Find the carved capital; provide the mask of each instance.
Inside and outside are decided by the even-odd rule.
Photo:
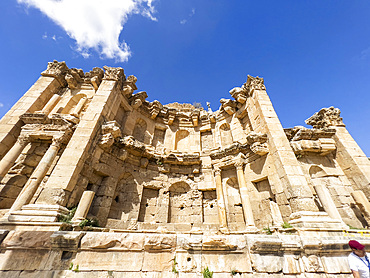
[[[52,142],[51,146],[54,146],[60,148],[61,145],[65,143],[70,139],[71,135],[71,134],[70,130],[67,130],[63,135],[55,136],[52,138]]]
[[[258,77],[253,77],[249,75],[247,77],[247,81],[242,87],[246,92],[249,97],[253,92],[255,90],[266,90],[266,88],[264,84],[264,79],[257,76]]]
[[[96,67],[92,69],[93,70],[85,74],[85,81],[87,77],[87,80],[90,79],[90,81],[93,86],[96,92],[98,89],[101,83],[102,79],[104,75],[104,70],[100,68]]]
[[[346,126],[343,124],[343,120],[340,116],[341,111],[337,108],[334,108],[333,106],[328,108],[323,108],[318,112],[317,112],[304,122],[307,124],[313,126],[313,128],[322,129],[332,126]]]
[[[221,168],[218,166],[214,165],[214,172],[217,177],[218,175],[221,176]]]
[[[17,139],[17,143],[23,147],[27,145],[29,142],[29,135],[21,135],[23,134],[19,135]]]
[[[64,78],[67,72],[68,72],[68,68],[65,62],[59,62],[55,60],[53,62],[49,62],[46,70],[41,73],[42,76],[52,77],[56,78],[63,87],[66,86],[66,82]]]
[[[244,162],[242,161],[237,161],[234,163],[234,167],[235,166],[237,170],[243,170]]]
[[[105,80],[116,81],[119,83],[119,86],[122,86],[125,79],[124,70],[123,68],[119,67],[111,67],[105,66],[103,67],[105,71],[103,79]]]
[[[115,121],[110,121],[102,125],[102,133],[103,135],[108,134],[113,134],[111,135],[115,138],[122,137],[122,135],[121,130],[119,124]]]

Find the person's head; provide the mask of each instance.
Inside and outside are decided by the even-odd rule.
[[[357,255],[361,257],[365,256],[366,251],[365,250],[365,246],[359,243],[358,241],[354,240],[350,240],[349,243],[348,243],[353,252]]]

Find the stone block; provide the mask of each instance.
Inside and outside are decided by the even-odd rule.
[[[323,264],[324,270],[327,273],[333,274],[346,273],[351,273],[351,271],[349,268],[348,263],[347,256],[336,257],[328,256],[322,256],[321,259]]]
[[[48,249],[51,247],[50,238],[53,232],[36,231],[11,231],[6,237],[1,244],[1,248],[37,248]]]
[[[136,233],[88,233],[81,239],[81,249],[110,250],[123,250],[136,251],[140,251],[144,250],[144,243],[145,235]]]
[[[252,267],[256,272],[273,273],[277,273],[282,271],[283,270],[284,258],[283,256],[275,255],[269,255],[251,254],[251,257]]]
[[[85,233],[83,232],[61,231],[57,231],[52,234],[50,238],[51,242],[51,245],[53,249],[64,249],[76,251],[79,246],[80,241],[82,237],[83,237]]]
[[[172,252],[144,252],[144,257],[142,271],[158,271],[162,272],[167,271],[171,271],[172,269],[173,264],[175,256],[176,255]]]
[[[73,261],[74,266],[79,265],[79,270],[84,271],[91,271],[95,270],[106,271],[141,271],[143,266],[144,252],[118,252],[112,251],[104,252],[88,251],[83,252],[78,252],[75,259]],[[151,263],[153,264],[153,260]]]
[[[211,271],[218,272],[226,272],[230,275],[231,270],[235,270],[239,272],[245,273],[251,273],[252,271],[251,259],[248,253],[238,253],[218,252],[217,254],[212,252],[202,252],[202,270],[207,266]],[[275,261],[270,261],[271,265]]]

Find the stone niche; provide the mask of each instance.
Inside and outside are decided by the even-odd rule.
[[[310,277],[315,278],[352,277],[345,258],[349,252],[348,238],[356,238],[369,247],[370,203],[370,162],[347,131],[337,108],[323,108],[306,121],[314,128],[298,127],[283,129],[266,91],[263,78],[248,76],[245,83],[230,90],[231,99],[221,99],[218,111],[206,110],[197,105],[175,103],[163,105],[157,100],[150,102],[145,91],[137,91],[136,76],[126,76],[123,68],[97,68],[85,73],[79,69],[69,69],[65,62],[50,62],[40,78],[10,110],[0,122],[0,277],[202,277],[205,267],[214,272],[214,277]]]

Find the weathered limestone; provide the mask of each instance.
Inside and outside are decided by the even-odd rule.
[[[248,194],[248,190],[246,182],[244,176],[243,166],[244,164],[240,159],[235,165],[237,172],[237,176],[240,192],[242,202],[245,221],[246,225],[249,226],[255,226],[254,221],[254,219]]]
[[[219,221],[221,228],[227,228],[227,224],[226,211],[224,196],[222,188],[221,169],[216,167],[214,170],[215,175],[216,189],[217,199],[218,213],[219,217]]]
[[[57,277],[200,277],[207,266],[215,277],[229,277],[233,274],[238,277],[309,277],[313,278],[350,277],[350,271],[346,262],[348,238],[356,238],[370,247],[369,230],[355,230],[370,226],[370,163],[344,127],[338,108],[322,109],[306,122],[315,128],[296,127],[283,130],[269,98],[262,78],[249,76],[245,84],[229,91],[233,99],[221,99],[220,110],[204,109],[198,105],[174,103],[163,105],[158,101],[149,102],[146,91],[135,92],[137,79],[134,75],[126,77],[122,68],[97,68],[85,73],[80,69],[69,69],[64,62],[50,62],[40,79],[0,121],[0,271],[1,277]]]
[[[12,166],[23,150],[29,142],[29,138],[26,136],[20,135],[17,139],[16,143],[13,146],[2,159],[0,162],[0,181]]]

